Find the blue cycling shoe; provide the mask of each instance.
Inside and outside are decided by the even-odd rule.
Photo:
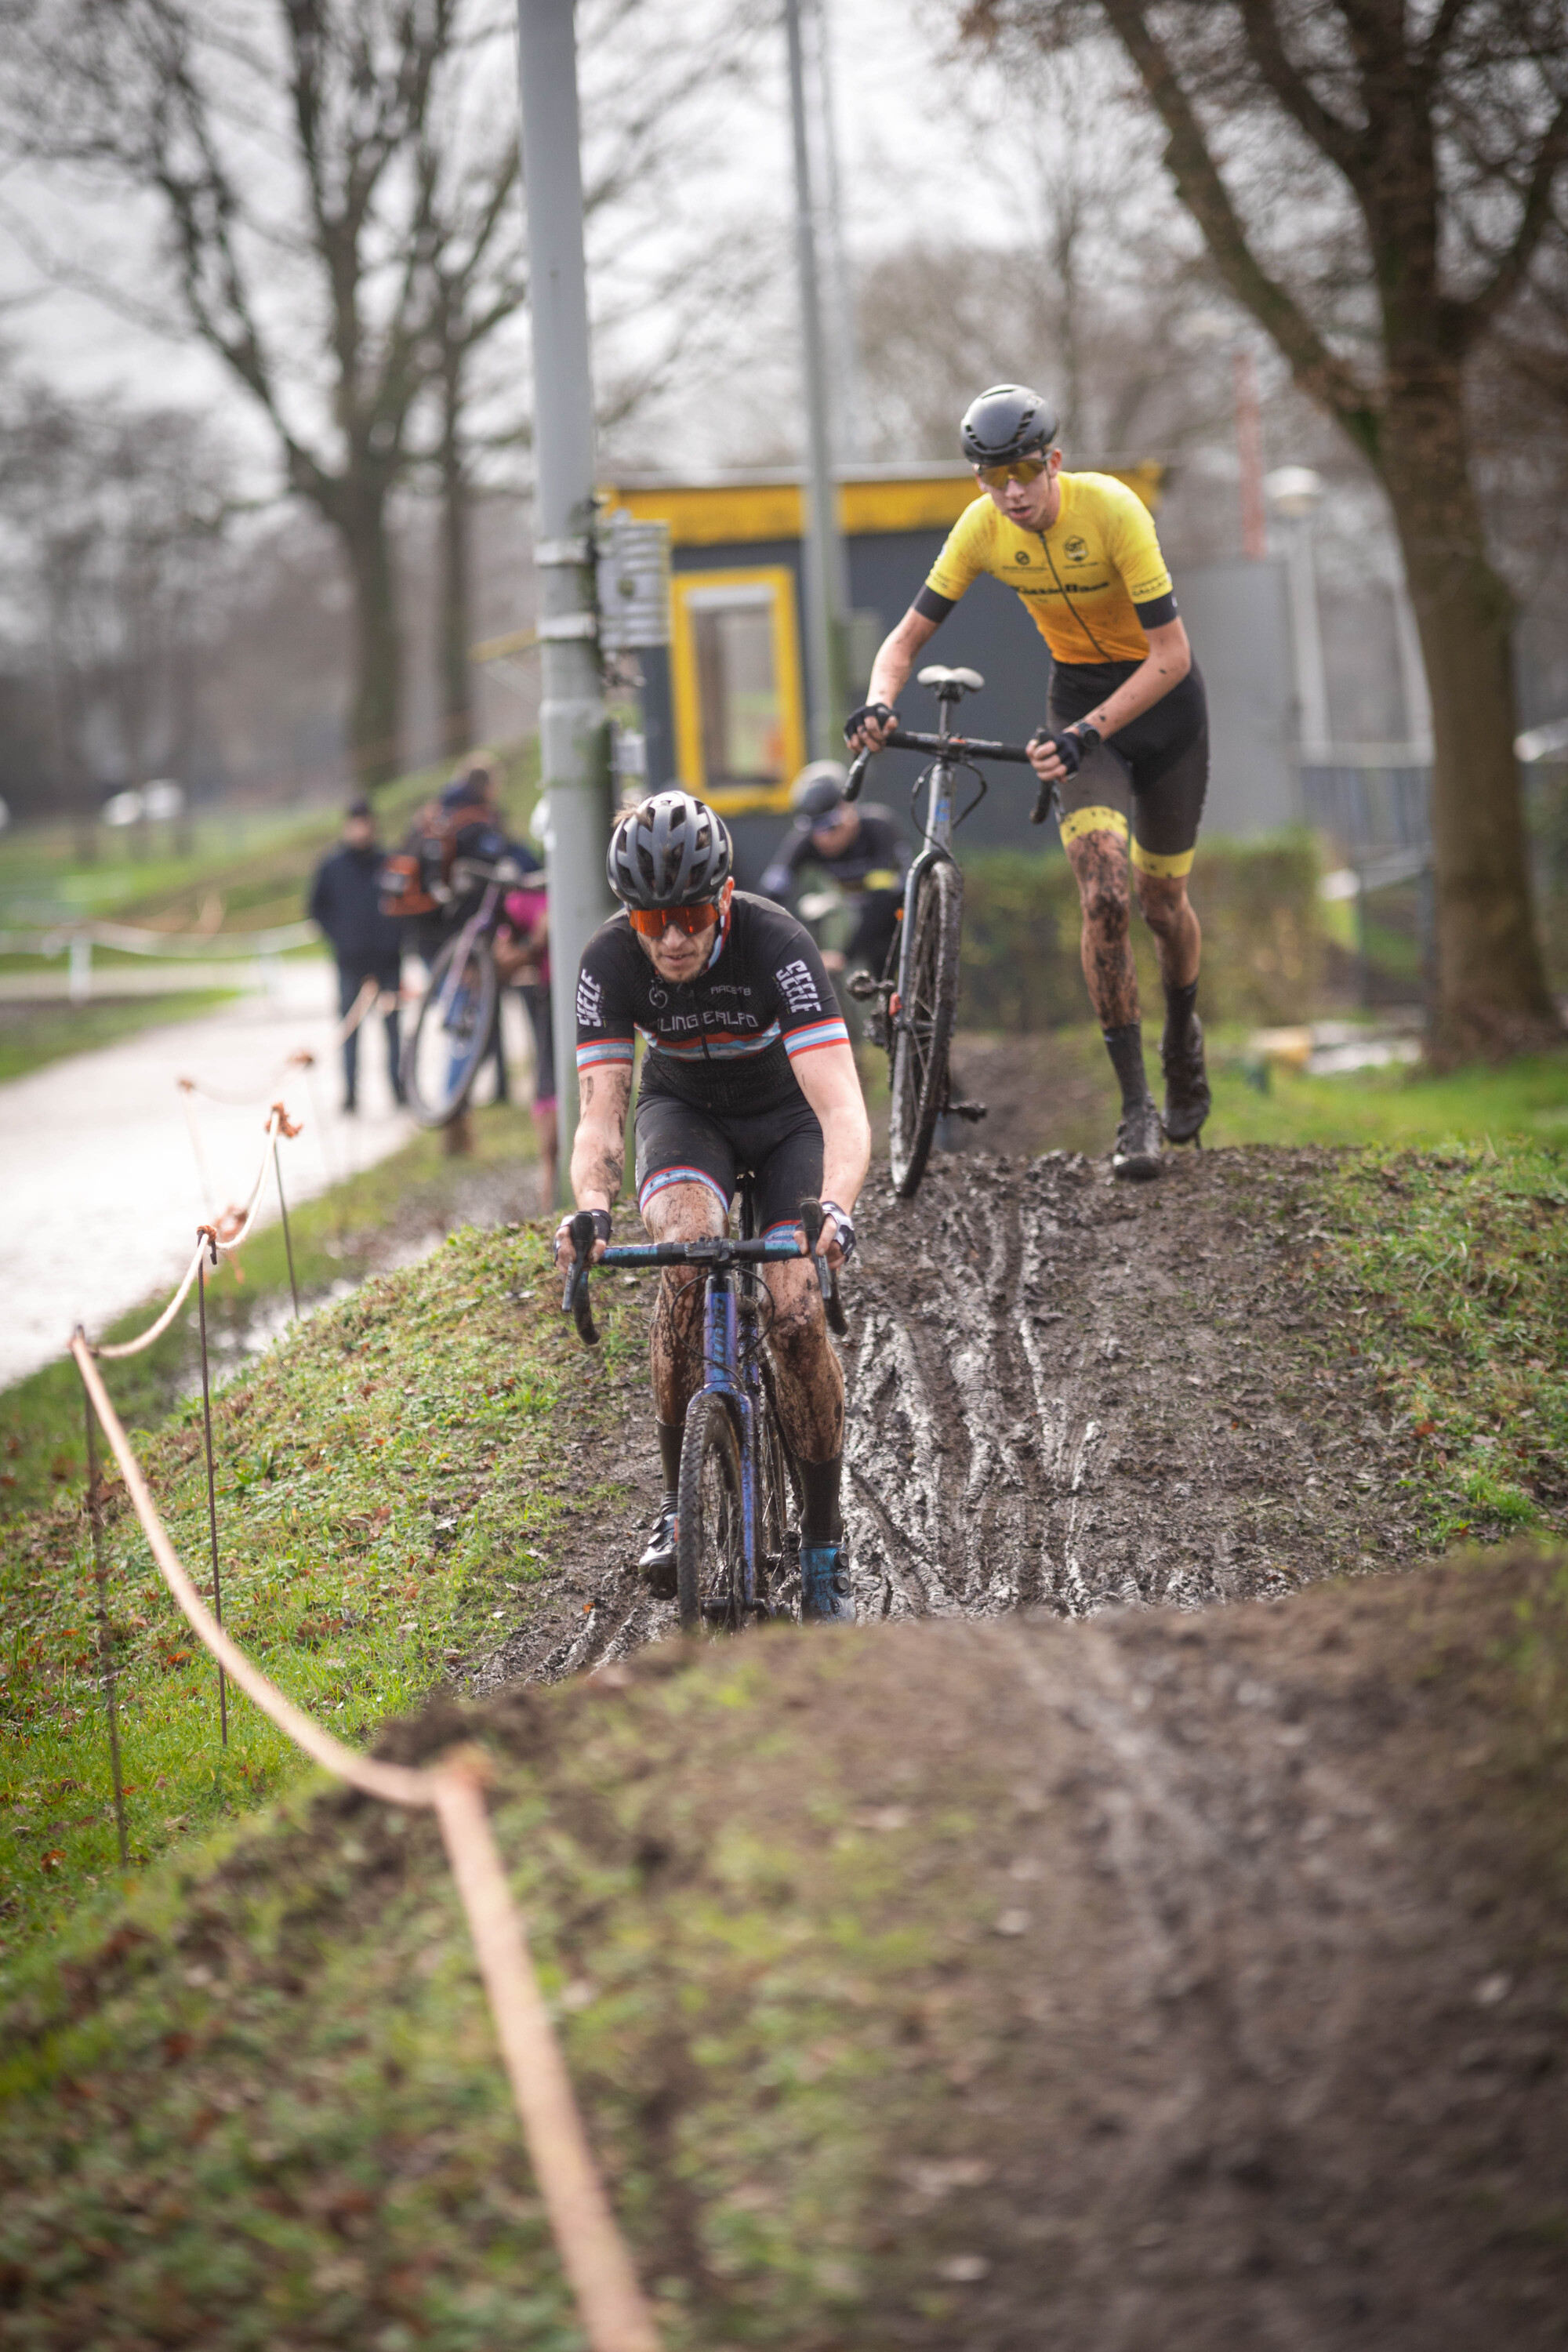
[[[855,1622],[856,1612],[847,1559],[842,1543],[801,1543],[802,1621]]]

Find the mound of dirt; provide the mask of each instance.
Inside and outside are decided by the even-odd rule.
[[[559,1691],[516,1689],[479,1710],[438,1707],[386,1743],[406,1759],[477,1732],[498,1750],[497,1819],[616,2200],[672,2347],[776,2347],[779,2352],[1461,2352],[1561,2345],[1568,2301],[1563,1688],[1568,1687],[1568,1564],[1525,1553],[1205,1612],[1111,1609],[1090,1625],[1032,1614],[820,1634],[788,1630],[694,1654],[672,1646]],[[337,1796],[242,1844],[188,1895],[173,1938],[149,1908],[5,2025],[26,2094],[0,2125],[0,2299],[7,2340],[35,2347],[447,2346],[564,2342],[563,2306],[429,1825]]]
[[[987,1615],[1035,1605],[1078,1616],[1116,1601],[1184,1605],[1283,1594],[1324,1574],[1412,1560],[1421,1544],[1404,1477],[1410,1450],[1362,1405],[1340,1328],[1298,1277],[1316,1242],[1326,1151],[1248,1150],[1173,1155],[1164,1179],[1141,1187],[1111,1181],[1106,1162],[1058,1152],[1031,1160],[973,1153],[939,1160],[913,1203],[899,1202],[878,1172],[865,1192],[848,1298],[846,1512],[860,1616]],[[625,1414],[605,1470],[625,1485],[626,1504],[577,1521],[562,1554],[562,1575],[475,1678],[481,1692],[520,1678],[549,1680],[626,1655],[673,1629],[673,1609],[646,1597],[632,1569],[658,1492],[647,1383],[634,1364],[613,1374],[585,1359],[584,1381],[614,1381]],[[646,1321],[651,1286],[602,1284],[598,1296],[615,1316]]]

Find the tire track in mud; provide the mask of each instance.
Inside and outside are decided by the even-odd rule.
[[[1059,1153],[1013,1161],[976,1153],[940,1160],[912,1203],[896,1202],[879,1168],[862,1196],[861,1243],[848,1280],[845,1514],[861,1621],[927,1615],[989,1618],[1035,1607],[1078,1618],[1116,1603],[1184,1607],[1284,1593],[1319,1577],[1369,1564],[1394,1565],[1417,1544],[1393,1483],[1393,1440],[1344,1393],[1315,1386],[1308,1343],[1320,1337],[1293,1273],[1315,1239],[1308,1186],[1330,1163],[1322,1152],[1173,1154],[1163,1180],[1137,1187],[1112,1182],[1106,1163]],[[623,1376],[624,1422],[607,1475],[625,1483],[630,1499],[579,1523],[526,1621],[471,1678],[480,1692],[518,1678],[553,1681],[616,1661],[674,1632],[675,1608],[647,1594],[634,1567],[658,1490],[646,1381]]]
[[[1018,1163],[976,1156],[946,1161],[908,1205],[874,1186],[867,1202],[847,1367],[847,1512],[862,1615],[994,1614],[1024,1605],[1079,1617],[1111,1602],[1182,1605],[1280,1594],[1317,1576],[1359,1565],[1373,1535],[1384,1564],[1414,1538],[1385,1493],[1389,1440],[1374,1421],[1327,1433],[1310,1383],[1300,1286],[1289,1279],[1299,1247],[1321,1236],[1300,1218],[1302,1181],[1326,1164],[1320,1154],[1177,1155],[1156,1184],[1114,1185],[1104,1164],[1061,1153]]]

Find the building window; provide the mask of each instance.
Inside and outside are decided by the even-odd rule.
[[[677,574],[673,582],[676,723],[683,781],[719,809],[731,811],[788,807],[788,787],[805,758],[793,578],[786,569],[771,567],[744,572]]]

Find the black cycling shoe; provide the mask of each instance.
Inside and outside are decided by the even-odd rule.
[[[1211,1109],[1211,1093],[1205,1063],[1203,1027],[1195,1013],[1190,1015],[1184,1041],[1178,1045],[1162,1043],[1162,1061],[1165,1080],[1164,1133],[1173,1144],[1195,1140]]]
[[[1121,1179],[1145,1179],[1157,1177],[1163,1171],[1161,1118],[1152,1097],[1147,1097],[1140,1104],[1123,1112],[1111,1160],[1112,1174]]]
[[[662,1502],[647,1547],[638,1562],[638,1569],[655,1597],[667,1599],[675,1597],[677,1591],[677,1560],[678,1518],[673,1498],[667,1498]]]

